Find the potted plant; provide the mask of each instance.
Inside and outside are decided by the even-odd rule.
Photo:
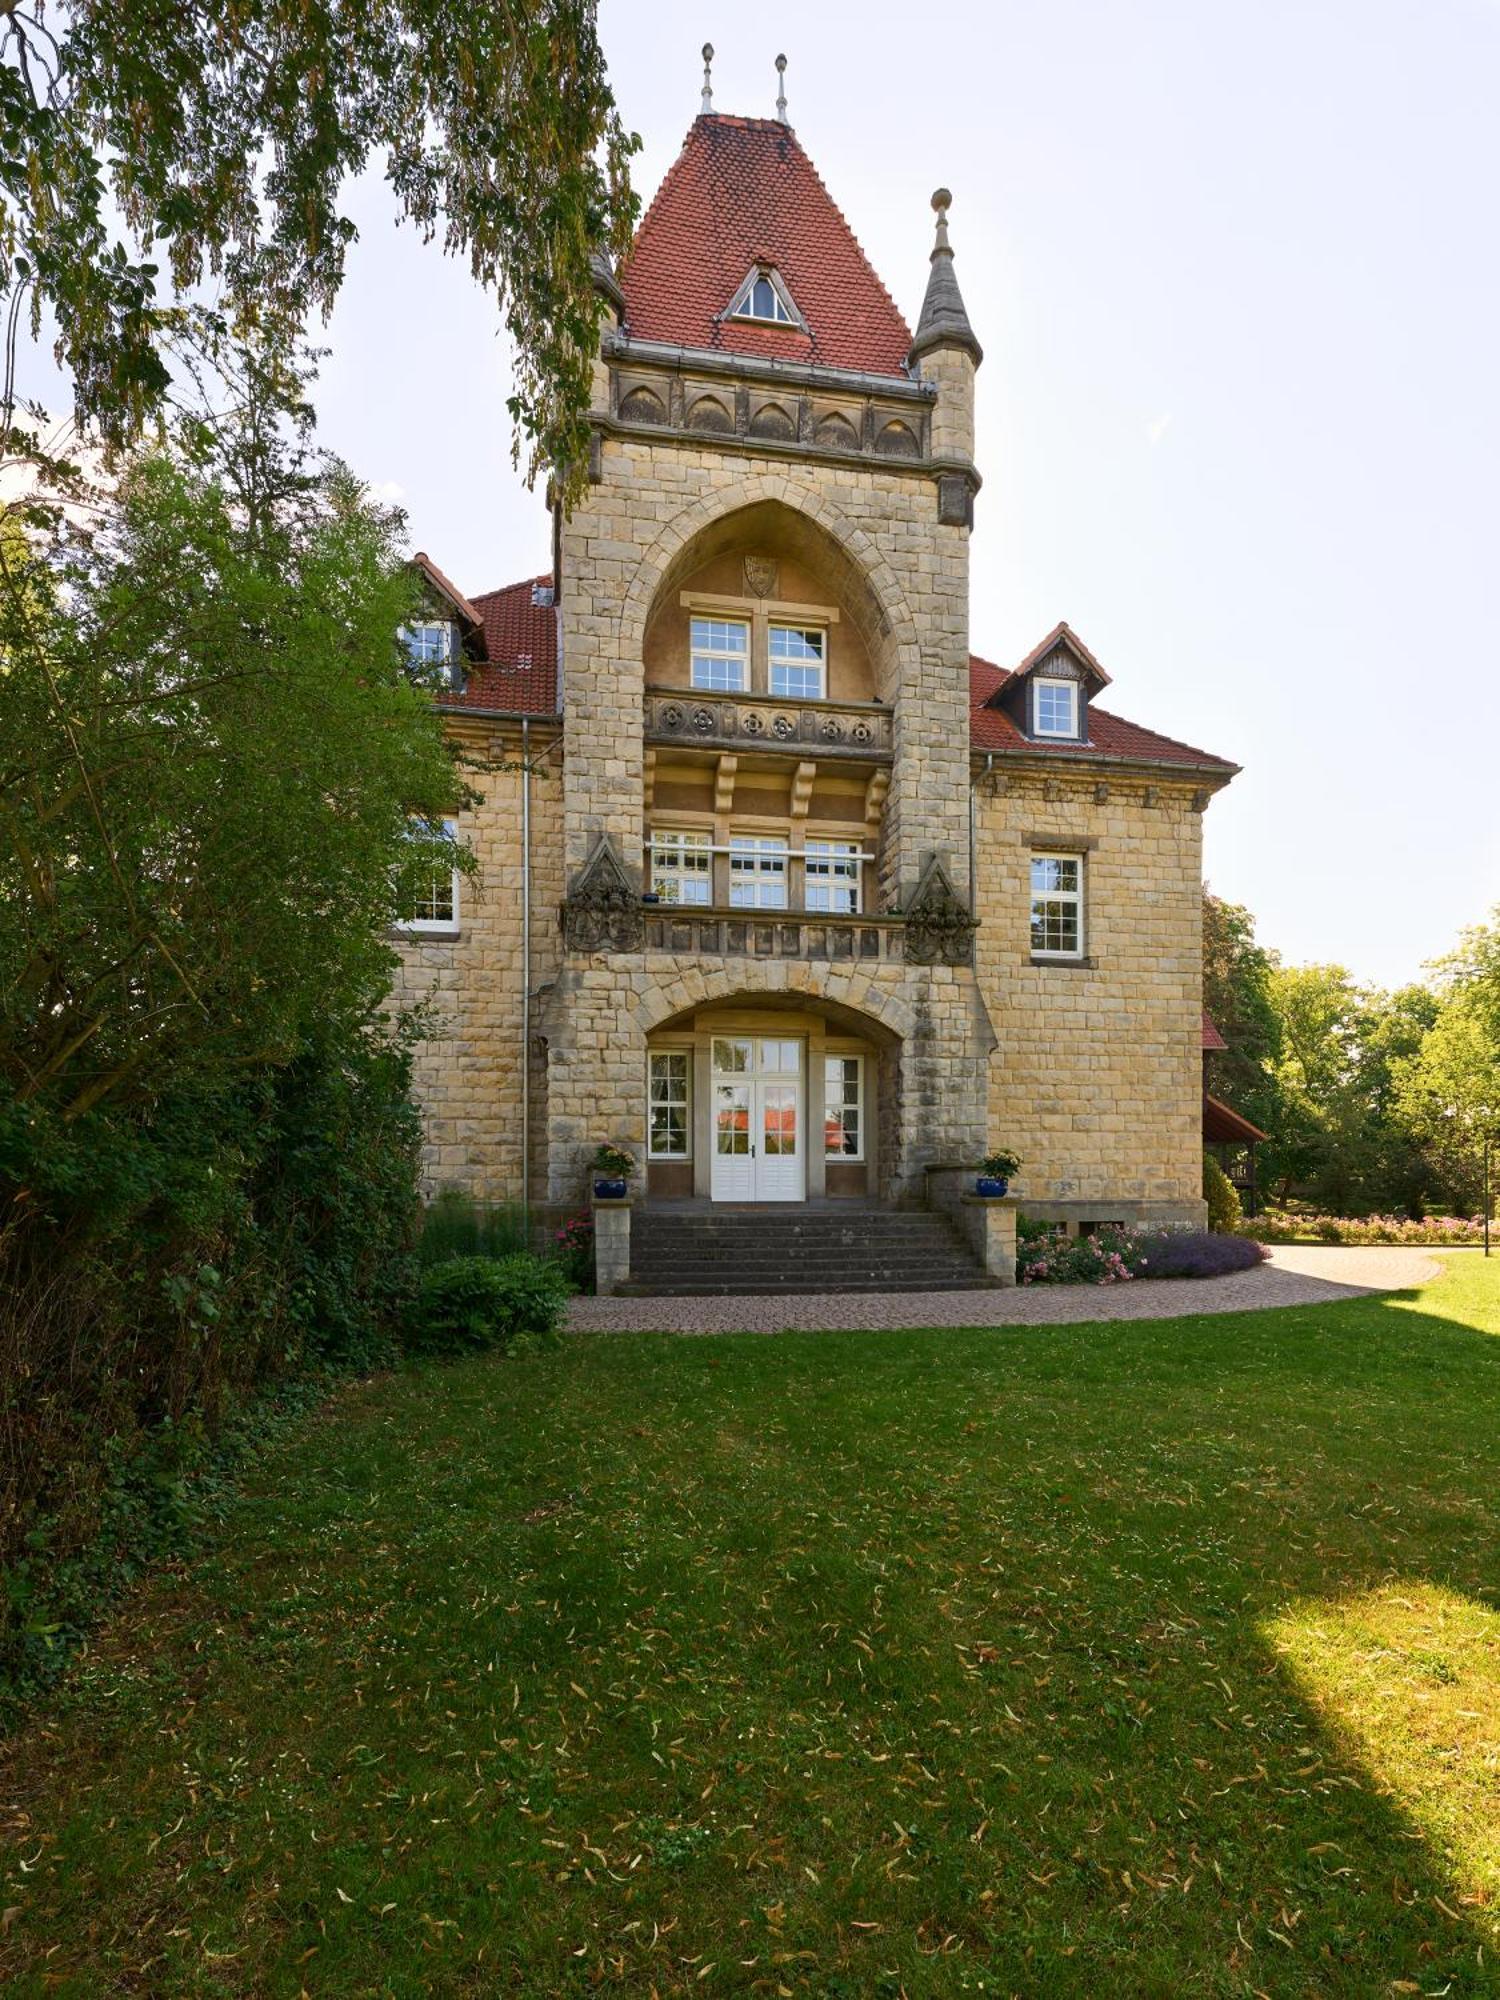
[[[1020,1161],[1014,1153],[1003,1149],[988,1152],[979,1164],[975,1190],[978,1195],[986,1197],[999,1197],[1007,1194],[1010,1178],[1019,1171]]]
[[[604,1144],[597,1149],[592,1162],[594,1173],[594,1194],[597,1199],[624,1199],[628,1192],[628,1183],[635,1166],[633,1155],[614,1145]]]

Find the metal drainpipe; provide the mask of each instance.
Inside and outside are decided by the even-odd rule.
[[[522,1176],[522,1207],[528,1215],[530,1202],[529,1061],[530,1036],[531,910],[531,841],[530,808],[531,801],[530,718],[523,717],[521,726],[523,777],[522,801],[523,973],[521,1059]]]
[[[969,813],[970,823],[969,890],[969,907],[971,918],[977,914],[977,786],[971,781]],[[986,752],[984,777],[990,777],[993,763],[993,753]]]

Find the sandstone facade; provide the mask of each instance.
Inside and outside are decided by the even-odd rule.
[[[1201,1218],[1200,1053],[1201,812],[1234,767],[1092,709],[1105,673],[1063,627],[1012,677],[971,658],[969,626],[975,371],[980,356],[953,282],[942,201],[928,302],[905,368],[848,368],[747,350],[669,345],[638,334],[655,309],[642,272],[607,281],[587,493],[556,531],[557,569],[534,609],[558,662],[551,703],[526,702],[500,662],[449,704],[484,801],[459,821],[481,864],[452,935],[406,942],[401,996],[430,999],[436,1025],[419,1061],[432,1185],[460,1184],[484,1199],[581,1204],[594,1148],[611,1141],[641,1160],[644,1199],[746,1198],[723,1158],[751,1132],[780,1157],[793,1124],[797,1143],[775,1198],[927,1201],[934,1169],[972,1163],[989,1144],[1020,1153],[1023,1206],[1062,1221]],[[1033,948],[1033,858],[1073,856],[1082,888],[1079,948],[1062,956]],[[779,693],[768,676],[768,633],[815,640],[824,680],[815,695]],[[711,686],[689,655],[712,620],[745,650],[737,686]],[[1077,741],[1049,743],[1032,724],[1034,685],[1076,689]],[[671,1095],[680,1127],[671,1156],[650,1158],[652,1096]],[[787,1069],[740,1088],[726,1065],[736,1047]],[[732,140],[711,117],[694,127],[709,156]],[[858,871],[858,895],[828,893],[838,868]]]

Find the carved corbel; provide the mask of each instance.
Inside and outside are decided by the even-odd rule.
[[[792,779],[789,804],[790,816],[793,820],[804,820],[808,813],[813,788],[817,772],[817,764],[813,761],[804,760],[797,765]]]
[[[726,815],[732,812],[738,760],[735,754],[723,754],[719,757],[716,769],[714,809],[716,814]]]

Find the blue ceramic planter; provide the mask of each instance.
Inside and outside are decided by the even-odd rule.
[[[594,1181],[594,1194],[597,1199],[614,1200],[624,1199],[628,1192],[628,1183],[623,1179],[605,1179],[601,1178]]]
[[[1008,1179],[981,1175],[976,1180],[976,1193],[983,1197],[1000,1197],[1008,1194]]]

